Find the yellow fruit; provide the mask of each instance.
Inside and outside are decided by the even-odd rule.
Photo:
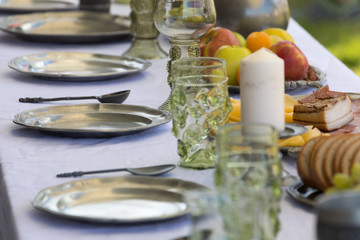
[[[280,41],[281,41],[285,40],[280,37],[281,36],[273,35],[269,35],[272,42],[272,44],[274,44]]]
[[[261,31],[264,32],[270,35],[275,35],[280,37],[284,40],[290,41],[294,43],[295,42],[293,38],[286,30],[279,28],[268,28]]]
[[[238,85],[237,77],[237,73],[240,65],[240,61],[247,56],[251,54],[250,50],[244,47],[235,46],[229,45],[225,45],[221,47],[215,52],[214,57],[216,57],[221,58],[226,60],[226,68],[228,79],[228,85],[234,85],[234,86]]]
[[[354,186],[352,179],[348,175],[341,173],[336,173],[333,178],[333,182],[335,187],[338,189],[346,189],[350,188]]]

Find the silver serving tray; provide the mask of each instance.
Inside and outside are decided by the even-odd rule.
[[[47,80],[66,81],[93,81],[111,79],[120,77],[124,75],[140,72],[148,68],[152,64],[148,61],[135,58],[98,54],[75,52],[45,52],[43,53],[35,54],[17,57],[9,61],[8,66],[16,71]]]
[[[0,0],[0,12],[13,13],[31,12],[44,11],[50,11],[69,10],[73,10],[78,9],[78,5],[71,2],[60,0],[5,0]]]
[[[322,88],[324,85],[322,84],[326,82],[326,73],[319,69],[319,68],[312,66],[312,67],[315,71],[319,79],[318,81],[307,81],[303,80],[291,81],[285,81],[285,91],[287,91],[305,87],[310,87],[318,89]],[[228,88],[229,93],[240,93],[240,87],[238,86],[233,86],[229,85]]]
[[[188,212],[187,206],[184,200],[183,193],[189,190],[206,190],[207,188],[201,185],[195,183],[177,179],[133,176],[125,176],[127,177],[97,178],[73,181],[41,190],[33,199],[32,204],[36,209],[62,217],[76,220],[80,220],[94,222],[117,223],[133,223],[157,221],[169,219],[182,216]]]
[[[0,22],[0,29],[4,31],[15,35],[25,40],[43,42],[70,43],[88,43],[118,40],[130,34],[130,22],[129,18],[122,17],[105,13],[85,11],[64,11],[60,12],[51,12],[24,14],[11,16],[4,19]]]
[[[169,122],[171,119],[171,113],[164,111],[143,106],[119,104],[102,103],[100,104],[92,104],[64,105],[40,108],[19,113],[14,116],[13,122],[22,126],[29,128],[70,137],[111,137],[132,134],[141,131]]]
[[[316,202],[316,198],[322,194],[322,192],[316,189],[311,188],[307,186],[300,180],[290,186],[286,188],[286,190],[287,194],[295,200],[301,203],[311,206],[315,206]]]

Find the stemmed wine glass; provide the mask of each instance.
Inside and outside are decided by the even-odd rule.
[[[175,60],[185,57],[198,57],[200,54],[200,47],[199,49],[200,38],[206,34],[209,30],[213,28],[216,22],[216,12],[214,2],[213,0],[158,0],[155,8],[154,17],[155,25],[159,32],[163,34],[170,39],[171,48],[169,52],[170,59],[167,66],[168,74],[168,84],[172,90],[171,77],[171,63]],[[159,109],[167,110],[168,104],[168,99]]]

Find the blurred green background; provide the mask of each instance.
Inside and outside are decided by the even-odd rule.
[[[312,35],[332,53],[357,74],[360,76],[360,0],[288,0],[292,17],[297,21]]]

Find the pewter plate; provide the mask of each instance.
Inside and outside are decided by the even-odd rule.
[[[195,183],[177,179],[133,176],[125,176],[127,177],[96,178],[73,181],[41,190],[35,197],[32,204],[36,209],[59,216],[75,220],[79,220],[93,222],[116,223],[134,223],[160,221],[182,216],[188,212],[187,206],[184,200],[183,193],[189,190],[206,190],[207,188],[201,185]]]
[[[284,130],[279,132],[279,139],[283,139],[288,138],[295,136],[301,135],[307,132],[308,131],[308,127],[307,129],[306,126],[298,124],[290,123],[285,123],[285,127]]]
[[[293,90],[295,89],[307,87],[311,87],[314,88],[319,89],[323,87],[323,83],[326,82],[326,73],[319,69],[319,68],[313,66],[311,67],[315,70],[317,77],[318,75],[319,80],[315,81],[307,81],[303,80],[291,81],[285,81],[285,91]],[[233,86],[229,85],[228,88],[229,93],[240,93],[240,87],[238,86]]]
[[[48,107],[31,110],[16,114],[14,117],[13,122],[25,127],[59,135],[74,137],[111,137],[132,134],[141,131],[169,122],[171,119],[171,114],[167,112],[143,106],[105,103],[99,104],[64,105]]]
[[[297,159],[302,148],[302,146],[283,146],[285,147],[280,147],[280,151],[284,153],[285,153],[292,158]]]
[[[286,188],[286,191],[289,195],[291,197],[295,200],[301,203],[311,206],[315,206],[316,202],[315,200],[318,196],[322,194],[322,192],[316,189],[311,188],[307,186],[301,181],[299,180],[290,186]]]
[[[11,60],[8,64],[9,67],[19,72],[43,79],[59,81],[94,81],[111,79],[120,77],[124,75],[140,72],[148,68],[152,64],[148,61],[136,58],[99,54],[80,52],[46,52],[42,53],[17,57]]]
[[[79,7],[75,4],[71,2],[59,0],[0,0],[0,12],[13,13],[31,12],[44,11],[49,11],[70,10],[74,10],[78,8]]]
[[[43,42],[70,43],[89,43],[119,40],[125,36],[130,35],[130,20],[127,18],[105,13],[85,11],[63,11],[59,12],[51,12],[24,14],[11,16],[4,19],[0,22],[0,29],[11,34],[13,34],[25,40]]]

